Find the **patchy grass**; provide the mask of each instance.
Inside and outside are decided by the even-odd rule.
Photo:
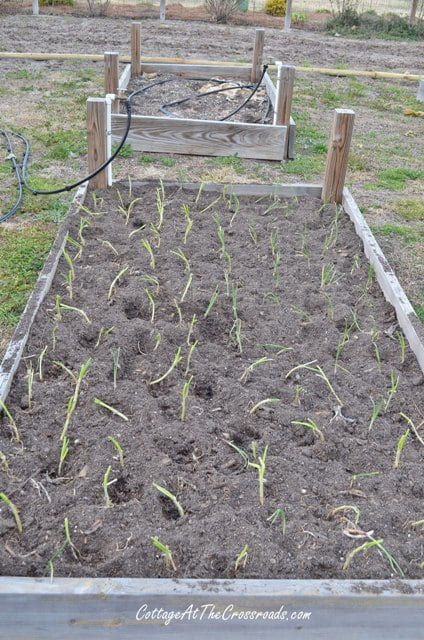
[[[384,236],[393,235],[399,236],[403,243],[405,245],[417,242],[424,242],[424,228],[422,229],[414,227],[397,225],[390,223],[379,225],[373,225],[371,228],[375,234]]]
[[[424,178],[424,171],[411,168],[398,167],[394,168],[385,169],[379,172],[377,178],[378,178],[376,182],[372,182],[368,184],[368,188],[373,189],[382,188],[392,190],[401,190],[405,189],[407,182],[411,180],[419,180]]]
[[[0,327],[13,327],[18,321],[22,310],[26,303],[28,295],[33,287],[56,232],[55,226],[36,223],[19,228],[4,226],[0,226],[0,280],[2,284],[0,291]]]
[[[392,201],[391,207],[396,214],[400,217],[407,221],[424,221],[424,199],[412,198],[401,199]]]

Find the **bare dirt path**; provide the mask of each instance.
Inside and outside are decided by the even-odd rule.
[[[283,60],[290,64],[301,65],[305,64],[334,67],[341,65],[359,69],[378,69],[402,72],[423,73],[423,43],[374,40],[354,40],[295,29],[288,35],[277,29],[266,28],[265,57]],[[129,26],[131,21],[127,18],[88,18],[82,17],[43,15],[36,17],[25,15],[9,15],[0,17],[0,51],[103,53],[107,50],[114,50],[125,56],[129,53]],[[168,21],[162,25],[157,19],[142,20],[142,50],[145,55],[199,57],[214,60],[251,60],[254,27],[210,24],[201,22]]]

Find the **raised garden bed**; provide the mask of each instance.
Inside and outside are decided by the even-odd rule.
[[[422,496],[422,445],[405,416],[411,420],[419,436],[423,373],[402,338],[391,306],[385,302],[362,252],[361,244],[343,210],[319,202],[320,187],[291,187],[293,197],[286,197],[287,188],[248,185],[236,187],[126,184],[88,196],[84,209],[70,220],[70,237],[81,245],[65,244],[76,274],[70,279],[70,265],[62,255],[56,277],[36,320],[6,404],[18,431],[3,415],[0,446],[9,468],[2,471],[2,490],[19,509],[22,534],[7,504],[1,506],[2,541],[0,559],[4,576],[54,576],[225,579],[224,583],[188,581],[182,590],[165,582],[115,582],[108,602],[124,602],[117,625],[126,628],[125,610],[134,606],[137,588],[179,607],[189,600],[209,599],[216,588],[220,608],[229,600],[246,604],[270,610],[276,607],[275,590],[289,594],[293,608],[319,607],[318,626],[324,621],[334,594],[368,609],[370,587],[386,594],[380,606],[404,605],[410,621],[414,619],[421,581],[389,582],[397,577],[421,578],[422,556],[421,512]],[[85,591],[84,581],[43,583],[2,578],[1,591],[15,602],[34,593],[34,607],[44,607],[54,593],[66,603],[65,628],[75,613],[68,597]],[[66,431],[69,450],[59,469],[68,402],[75,389],[74,376],[86,362],[88,369]],[[106,587],[94,581],[83,609],[97,620],[107,611],[93,604]],[[150,536],[169,546],[176,569],[168,566]],[[184,511],[183,516],[153,483],[174,493]],[[258,465],[266,452],[264,493],[261,505]],[[394,469],[399,440],[409,427],[409,433]],[[398,584],[415,594],[412,599],[394,594]],[[356,548],[375,539],[381,543],[348,556]],[[95,403],[95,397],[107,403],[129,420]],[[27,384],[31,363],[34,374],[30,401]],[[73,546],[64,544],[66,517]],[[170,368],[177,354],[183,357],[162,381],[158,381]],[[313,637],[310,622],[296,625]],[[123,464],[111,437],[123,447]],[[275,627],[266,624],[262,630],[274,637]],[[84,310],[88,319],[60,304]],[[6,605],[3,614],[8,625],[12,611]],[[327,590],[319,579],[336,581]],[[201,633],[214,633],[209,621]],[[333,620],[334,630],[341,624],[339,614]],[[348,578],[345,589],[336,579]],[[280,579],[265,584],[258,578]]]

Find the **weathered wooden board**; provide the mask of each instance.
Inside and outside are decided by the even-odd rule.
[[[288,134],[287,155],[287,159],[294,159],[294,151],[296,132],[296,126],[295,122],[290,115],[290,124]],[[272,107],[275,108],[276,104],[276,88],[271,78],[267,71],[264,76],[264,82],[267,93],[271,103]]]
[[[211,156],[217,156],[238,154],[242,158],[277,160],[283,160],[285,138],[287,130],[285,126],[276,126],[255,124],[186,119],[173,119],[143,116],[133,116],[131,127],[127,140],[136,151],[144,151]],[[119,141],[124,133],[126,125],[126,115],[112,114],[112,135],[114,141]]]
[[[240,580],[102,579],[58,579],[0,578],[0,637],[5,640],[118,640],[137,640],[141,638],[177,640],[215,640],[219,637],[235,640],[294,640],[298,639],[311,640],[416,640],[421,639],[424,601],[423,580],[386,581],[298,580]],[[181,619],[171,619],[178,614]]]
[[[219,183],[203,183],[202,188],[202,192],[222,193],[224,188],[230,193],[239,196],[248,196],[259,197],[268,195],[282,197],[301,197],[320,198],[322,189],[322,184],[308,184],[300,183],[284,184],[280,183],[266,184],[247,183],[243,184]],[[174,181],[169,181],[163,180],[164,187],[179,188],[198,191],[200,187],[200,183],[182,183]],[[136,180],[132,182],[133,186],[140,186],[151,185],[158,188],[160,184],[156,178],[147,179],[141,180]]]
[[[155,63],[141,62],[141,73],[150,73],[173,74],[191,78],[236,78],[250,82],[251,68],[237,65],[221,65],[207,64],[203,65],[195,64],[156,63]]]
[[[129,83],[129,81],[131,77],[131,68],[132,68],[131,64],[127,64],[129,65],[126,65],[124,70],[119,79],[119,83],[118,86],[119,90],[125,91],[126,90]]]
[[[416,356],[423,373],[424,371],[424,327],[416,315],[411,304],[376,240],[349,190],[344,187],[343,194],[343,206],[346,212],[354,223],[356,232],[363,242],[365,254],[375,269],[376,277],[385,296],[395,309],[398,321],[412,350]]]

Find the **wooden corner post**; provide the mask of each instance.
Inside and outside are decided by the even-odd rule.
[[[348,158],[353,129],[354,119],[354,111],[347,109],[335,109],[330,138],[324,179],[321,199],[326,202],[330,202],[339,204],[342,203],[343,191],[347,168]]]
[[[255,37],[253,54],[252,63],[251,78],[251,82],[258,82],[260,79],[262,71],[263,53],[264,46],[265,30],[261,28],[255,29]]]
[[[88,152],[88,171],[89,175],[107,161],[107,102],[106,98],[87,98],[87,130]],[[90,186],[96,188],[102,189],[107,188],[108,182],[107,167],[90,180]]]
[[[277,69],[276,101],[275,106],[273,124],[287,126],[287,133],[285,138],[284,159],[288,158],[289,133],[291,113],[295,74],[295,66],[283,65],[281,64],[283,63],[276,61]]]
[[[131,27],[131,77],[135,77],[141,74],[141,22],[132,22]]]
[[[105,94],[118,94],[119,82],[119,54],[116,52],[104,52],[104,88]],[[119,103],[117,99],[115,99],[112,105],[112,112],[119,112]]]

